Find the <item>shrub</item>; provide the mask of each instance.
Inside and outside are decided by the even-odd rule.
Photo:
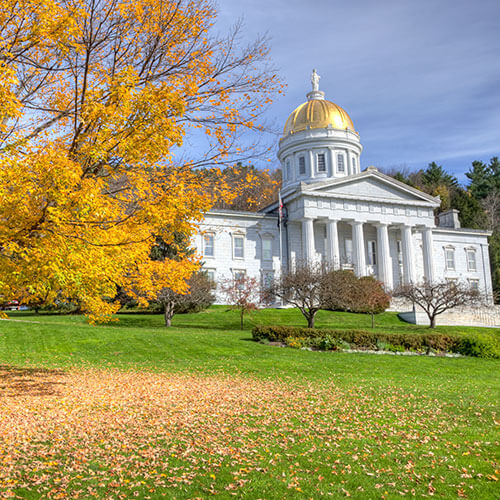
[[[352,348],[375,350],[390,350],[396,352],[409,351],[430,353],[434,352],[455,353],[470,356],[489,358],[500,358],[500,344],[497,339],[489,335],[474,333],[468,333],[464,335],[453,335],[435,332],[422,334],[414,333],[403,334],[399,333],[382,333],[369,331],[301,328],[285,326],[256,326],[252,332],[254,340],[259,341],[265,339],[287,345],[291,342],[297,347],[311,347],[324,350],[336,350]]]
[[[469,356],[485,358],[500,358],[500,345],[493,338],[486,335],[477,334],[475,335],[466,336],[461,339],[459,347],[461,354]]]

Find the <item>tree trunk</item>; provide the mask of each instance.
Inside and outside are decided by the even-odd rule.
[[[243,330],[244,313],[244,309],[241,309],[240,320],[240,329]]]
[[[436,319],[434,315],[430,317],[430,328],[435,328],[436,326]]]
[[[172,318],[174,314],[174,307],[173,303],[166,303],[164,307],[164,314],[165,326],[170,328],[171,324]]]
[[[373,329],[375,325],[374,320],[374,315],[375,314],[371,313],[371,325],[372,329]]]
[[[308,328],[314,328],[315,320],[315,313],[310,313],[307,317],[308,324]]]

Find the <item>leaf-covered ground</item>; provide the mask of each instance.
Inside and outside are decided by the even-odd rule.
[[[498,466],[494,459],[499,446],[492,410],[473,405],[465,409],[422,394],[391,387],[382,392],[368,386],[341,390],[333,381],[326,383],[259,380],[251,377],[219,375],[205,376],[110,370],[80,369],[67,371],[32,369],[15,369],[4,366],[0,372],[0,494],[6,497],[41,498],[131,498],[191,498],[212,496],[256,498],[315,497],[392,498],[406,496],[493,498],[498,494]]]
[[[262,310],[245,319],[246,330],[240,331],[238,313],[217,306],[201,313],[175,316],[172,329],[164,329],[161,315],[121,315],[117,323],[91,328],[82,317],[15,312],[10,321],[0,321],[0,497],[41,498],[210,498],[317,498],[321,496],[363,499],[417,497],[488,499],[499,498],[500,361],[474,358],[441,358],[314,352],[273,347],[251,342],[252,323],[304,325],[302,316],[294,310]],[[320,311],[317,325],[326,327],[369,328],[370,316]],[[395,314],[386,313],[376,318],[378,331],[428,331],[399,322]],[[489,329],[486,334],[499,335],[499,330]],[[468,331],[455,326],[449,331]]]

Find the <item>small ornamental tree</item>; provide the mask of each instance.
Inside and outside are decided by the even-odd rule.
[[[374,329],[374,315],[384,312],[389,307],[391,296],[384,290],[383,283],[370,276],[365,276],[358,279],[357,282],[356,291],[353,297],[354,299],[352,306],[352,310],[356,312],[370,313],[371,317],[371,325]]]
[[[313,264],[303,263],[296,266],[296,268],[284,273],[276,280],[271,285],[266,291],[266,297],[277,297],[299,309],[307,321],[308,328],[314,328],[315,315],[320,309],[324,309],[323,290],[323,283],[326,272],[324,267],[319,264]]]
[[[240,311],[240,327],[243,331],[243,323],[245,314],[257,309],[261,301],[261,293],[259,281],[255,278],[242,275],[236,278],[223,281],[222,284],[221,289],[231,307]]]
[[[411,301],[422,308],[428,316],[430,323],[430,328],[435,328],[436,324],[436,317],[446,311],[459,306],[474,305],[480,304],[482,301],[481,295],[478,290],[463,282],[440,281],[436,282],[432,282],[425,280],[421,283],[403,285],[394,291],[394,296],[404,298]]]
[[[323,308],[331,310],[352,311],[357,300],[356,296],[359,286],[359,280],[353,272],[348,270],[330,270],[325,273],[322,278],[322,282],[321,291]]]
[[[169,288],[165,288],[160,291],[157,297],[157,302],[162,306],[163,310],[166,327],[170,327],[173,316],[177,313],[192,312],[197,312],[207,308],[214,302],[215,298],[213,292],[214,284],[203,271],[194,274],[186,281],[189,288],[188,292],[184,294],[177,293]]]

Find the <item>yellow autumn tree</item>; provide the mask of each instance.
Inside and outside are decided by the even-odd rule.
[[[186,280],[199,265],[195,257],[159,261],[150,259],[151,250],[158,238],[169,244],[177,232],[188,236],[218,197],[231,196],[223,182],[210,184],[195,168],[195,162],[181,162],[175,152],[193,128],[208,137],[208,149],[202,161],[225,162],[242,130],[255,130],[258,117],[281,84],[267,68],[266,40],[259,39],[250,47],[238,48],[238,27],[224,39],[211,35],[217,12],[211,3],[203,0],[56,0],[26,1],[0,0],[0,295],[3,300],[17,298],[26,301],[51,303],[68,299],[77,301],[92,321],[108,320],[118,307],[113,301],[118,285],[142,298],[152,298],[165,286],[181,293],[186,289]]]

